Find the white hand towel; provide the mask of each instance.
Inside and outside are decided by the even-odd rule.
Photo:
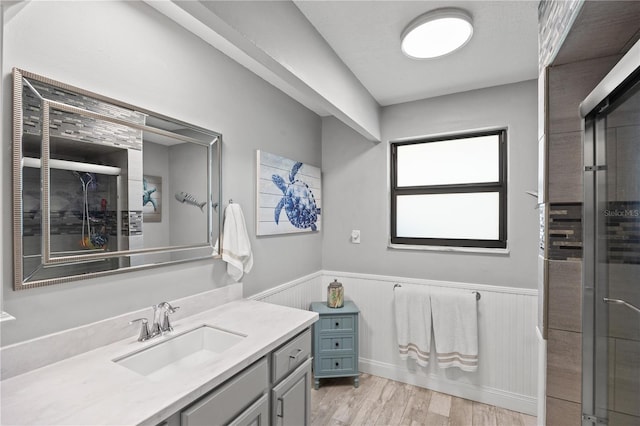
[[[442,368],[458,367],[462,370],[471,372],[477,370],[478,364],[478,335],[477,316],[478,318],[476,295],[470,291],[432,290],[430,295],[433,320],[434,342],[437,354],[438,366]]]
[[[244,273],[249,273],[253,265],[253,256],[244,218],[240,205],[236,203],[230,203],[225,210],[225,213],[222,241],[222,257],[223,261],[227,262],[227,272],[235,281],[239,281],[242,277]]]
[[[427,366],[429,361],[430,353],[431,329],[431,311],[429,301],[429,291],[425,288],[412,288],[407,286],[403,287],[395,287],[394,292],[395,318],[397,337],[397,343],[401,359],[413,358],[420,366]]]

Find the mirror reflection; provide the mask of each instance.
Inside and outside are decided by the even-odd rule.
[[[138,108],[21,70],[14,69],[14,119],[19,124],[14,126],[14,204],[21,207],[14,210],[14,239],[16,246],[15,288],[19,289],[56,283],[171,262],[191,260],[212,256],[221,225],[217,207],[220,201],[220,134]]]

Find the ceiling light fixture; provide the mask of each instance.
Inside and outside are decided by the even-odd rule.
[[[449,54],[465,45],[470,39],[473,33],[472,17],[464,10],[452,8],[434,10],[419,16],[408,24],[402,33],[401,38],[401,44],[402,52],[410,58],[419,59],[433,58]]]

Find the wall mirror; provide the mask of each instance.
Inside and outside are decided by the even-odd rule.
[[[13,121],[14,290],[23,289],[88,278],[170,263],[182,262],[216,256],[221,223],[221,134],[26,71],[14,68]]]

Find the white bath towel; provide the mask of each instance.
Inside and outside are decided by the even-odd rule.
[[[465,290],[432,290],[430,296],[433,321],[434,342],[439,368],[457,367],[468,372],[476,371],[478,366],[478,331],[477,320],[478,316],[476,296],[473,292]]]
[[[395,318],[397,337],[397,343],[401,359],[413,358],[420,366],[427,366],[430,358],[431,324],[431,311],[429,301],[429,293],[427,288],[412,288],[407,285],[402,287],[395,287],[394,292]]]
[[[253,257],[251,247],[243,214],[240,205],[236,203],[231,203],[226,207],[225,212],[222,241],[222,257],[223,261],[227,262],[227,272],[235,281],[239,281],[242,277],[244,273],[249,273],[253,265]]]

